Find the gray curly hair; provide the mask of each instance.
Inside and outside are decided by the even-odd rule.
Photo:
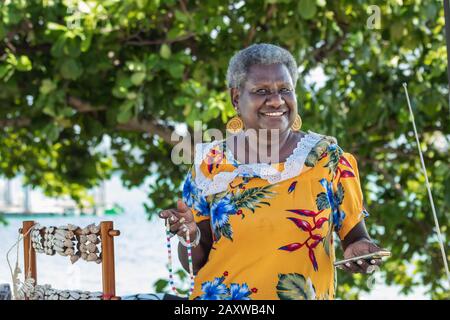
[[[255,44],[237,52],[230,60],[226,76],[228,88],[239,88],[245,82],[249,68],[253,65],[261,64],[266,65],[283,63],[287,67],[295,87],[298,77],[297,64],[291,53],[284,48],[271,44],[262,43],[260,44]]]

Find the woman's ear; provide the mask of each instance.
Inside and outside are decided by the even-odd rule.
[[[239,89],[237,88],[230,88],[230,95],[231,101],[236,111],[238,110],[239,98]]]

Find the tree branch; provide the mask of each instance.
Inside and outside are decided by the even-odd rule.
[[[104,110],[108,109],[104,106],[101,106],[95,107],[86,102],[81,100],[78,98],[71,96],[70,95],[67,99],[68,104],[79,112],[82,113],[95,112]]]
[[[164,44],[169,44],[186,40],[195,36],[195,34],[193,33],[188,33],[188,34],[172,39],[163,39],[151,40],[131,41],[126,41],[125,44],[130,45],[138,46],[155,45]]]
[[[137,132],[144,132],[157,135],[163,139],[167,143],[171,145],[175,145],[182,137],[174,133],[174,141],[172,138],[173,129],[169,127],[160,124],[155,120],[143,120],[133,119],[126,123],[117,125],[117,129],[121,130]],[[84,101],[78,98],[71,96],[70,95],[67,99],[69,105],[81,113],[87,113],[92,112],[103,111],[107,109],[105,106],[101,106],[95,107]]]
[[[263,26],[259,23],[257,24],[252,26],[249,31],[248,35],[245,41],[244,42],[244,46],[246,47],[250,45],[253,40],[256,33],[256,28],[259,26]],[[271,4],[266,14],[265,20],[266,22],[271,20],[273,16],[277,9],[276,4]]]
[[[155,134],[162,138],[165,142],[171,145],[177,144],[183,137],[173,132],[173,131],[170,127],[162,125],[158,123],[154,120],[143,120],[133,119],[128,122],[123,124],[118,124],[116,129],[127,131],[149,133],[153,135]],[[173,139],[171,138],[173,134]]]
[[[1,120],[0,118],[0,128],[9,127],[25,127],[31,124],[31,120],[28,118],[19,118],[15,119],[5,119]]]

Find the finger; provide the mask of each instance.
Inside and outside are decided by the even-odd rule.
[[[177,234],[178,235],[182,237],[185,237],[187,232],[189,231],[189,230],[186,225],[182,225],[182,227],[181,225],[178,231]]]
[[[383,249],[373,242],[370,242],[369,244],[369,248],[368,248],[370,253],[379,251],[383,250],[385,249]]]
[[[177,204],[177,208],[179,213],[185,213],[191,210],[190,209],[185,203],[184,203],[182,199],[178,199]]]
[[[354,273],[349,267],[344,264],[345,265],[340,265],[340,268],[346,272],[350,273]]]
[[[363,270],[355,263],[351,262],[347,262],[345,265],[345,267],[346,267],[353,273],[362,273],[365,271]]]
[[[171,209],[166,209],[160,212],[159,216],[164,219],[171,219],[168,221],[174,221],[174,219],[178,220],[179,218],[179,214],[176,209],[170,208]],[[171,217],[174,216],[174,218]]]
[[[173,233],[178,233],[178,232],[184,224],[185,223],[177,222],[173,224],[170,227],[170,231]]]
[[[171,210],[172,209],[164,209],[166,210],[162,210],[159,214],[159,217],[165,219],[166,219],[172,215]]]
[[[356,263],[361,269],[363,273],[367,273],[367,270],[370,266],[370,264],[366,261],[362,259],[358,260],[357,259]]]
[[[381,259],[376,258],[372,259],[369,261],[368,262],[370,265],[379,266],[382,264],[382,259]]]

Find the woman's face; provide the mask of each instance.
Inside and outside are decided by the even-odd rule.
[[[280,133],[289,130],[297,114],[297,104],[294,85],[291,77],[285,65],[281,64],[273,64],[269,65],[255,65],[251,66],[248,72],[246,81],[240,89],[233,88],[230,92],[233,104],[240,114],[246,129],[279,129]]]

